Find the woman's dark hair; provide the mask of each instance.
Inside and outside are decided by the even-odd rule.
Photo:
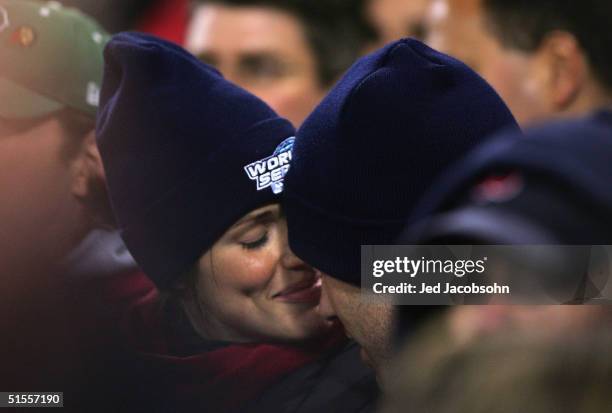
[[[610,50],[612,46],[612,30],[610,30],[610,21],[612,21],[612,3],[608,0],[483,0],[483,8],[487,19],[488,27],[504,46],[534,53],[548,34],[557,30],[569,32],[575,37],[588,58],[593,73],[607,90],[612,91],[612,54]]]
[[[318,78],[322,86],[329,87],[361,56],[368,45],[377,40],[377,34],[375,29],[368,20],[365,14],[367,0],[217,0],[195,0],[192,5],[209,4],[213,3],[239,7],[267,7],[284,11],[296,17],[302,24],[309,45],[313,53],[316,63]]]

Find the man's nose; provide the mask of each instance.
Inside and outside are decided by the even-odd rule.
[[[322,317],[328,320],[332,321],[336,319],[337,317],[335,310],[329,298],[328,289],[325,282],[325,275],[323,278],[320,301],[317,310]]]

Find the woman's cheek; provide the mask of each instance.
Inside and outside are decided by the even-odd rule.
[[[223,273],[227,275],[231,274],[232,282],[235,285],[241,290],[251,292],[258,290],[263,290],[272,278],[279,258],[272,248],[264,247],[260,249],[251,251],[242,250],[240,254],[229,259],[227,263],[227,272]]]

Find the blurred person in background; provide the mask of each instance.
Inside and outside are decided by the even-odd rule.
[[[583,2],[567,0],[434,0],[430,7],[425,27],[425,39],[428,44],[465,62],[480,74],[498,91],[521,125],[553,117],[582,115],[592,110],[612,103],[612,59],[609,51],[612,46],[612,33],[609,29],[609,22],[612,18],[612,4],[605,0],[590,0]]]
[[[314,267],[322,274],[323,286],[319,312],[330,320],[340,320],[349,335],[362,346],[361,355],[365,362],[380,372],[393,356],[392,333],[394,326],[393,306],[383,303],[368,302],[361,296],[359,286],[361,282],[360,259],[361,245],[391,244],[400,233],[421,196],[442,171],[461,156],[502,128],[518,128],[511,113],[492,88],[463,63],[433,50],[415,39],[405,39],[395,42],[357,61],[330,92],[297,132],[292,163],[286,179],[283,205],[287,218],[290,247],[296,255]]]
[[[95,120],[103,68],[102,50],[109,37],[98,24],[75,9],[64,8],[56,2],[1,0],[0,5],[0,56],[3,63],[0,69],[0,90],[1,162],[0,191],[5,194],[0,213],[2,232],[0,236],[0,270],[2,274],[36,272],[59,274],[64,282],[84,285],[88,282],[101,283],[110,286],[113,282],[124,283],[128,273],[147,290],[153,287],[141,274],[114,227],[114,219],[105,186],[103,168],[95,142]]]
[[[61,273],[64,280],[77,283],[96,278],[116,277],[121,279],[125,273],[138,272],[136,265],[114,228],[114,219],[106,190],[102,165],[95,142],[95,120],[102,74],[102,50],[109,36],[95,22],[75,9],[65,8],[54,2],[2,0],[0,12],[0,55],[4,63],[0,69],[0,111],[2,171],[0,190],[5,196],[0,212],[2,227],[0,239],[1,268],[3,275],[13,270],[25,274],[32,265],[47,273]]]
[[[380,413],[396,413],[408,411],[435,413],[539,413],[544,412],[567,413],[598,413],[608,411],[612,405],[612,336],[609,329],[587,329],[578,334],[562,334],[546,337],[525,337],[521,331],[510,328],[476,340],[469,346],[454,348],[448,346],[448,338],[438,326],[431,324],[417,340],[406,347],[393,366],[393,376],[380,409]]]
[[[367,7],[369,18],[379,34],[380,40],[380,46],[398,39],[405,37],[412,37],[422,40],[425,16],[428,6],[431,0],[369,0]]]
[[[612,238],[612,192],[609,185],[612,175],[612,111],[602,110],[579,119],[556,121],[526,130],[525,135],[505,134],[478,148],[449,170],[424,198],[418,216],[428,218],[410,229],[400,239],[401,243],[431,245],[610,245]],[[513,327],[526,336],[546,336],[579,335],[591,330],[608,329],[612,318],[612,310],[603,300],[612,296],[612,285],[609,281],[611,266],[601,273],[577,267],[580,275],[589,276],[577,284],[574,297],[566,302],[593,304],[589,305],[485,305],[477,306],[461,305],[452,307],[446,321],[450,336],[454,341],[450,347],[470,344],[475,338]],[[400,311],[400,317],[410,318],[410,307],[406,306]],[[517,258],[508,265],[521,267]]]
[[[610,2],[596,0],[584,2],[566,1],[434,0],[429,9],[425,33],[427,42],[463,60],[492,84],[509,106],[521,124],[528,124],[558,117],[575,117],[610,105],[612,86],[610,49],[612,36],[608,26],[612,11]],[[563,176],[540,183],[518,180],[516,175],[484,178],[481,186],[466,187],[462,197],[469,197],[477,193],[479,198],[467,202],[475,206],[483,202],[491,211],[516,208],[502,198],[524,192],[530,194],[529,206],[514,212],[542,228],[576,226],[590,219],[579,239],[575,230],[570,236],[554,238],[556,243],[609,243],[609,239],[601,237],[599,230],[603,228],[609,232],[608,219],[612,211],[592,216],[589,209],[568,206],[580,203],[577,194],[592,186],[597,180],[582,179],[579,189],[567,187],[575,178],[591,168],[590,163],[600,158],[612,156],[603,139],[600,149],[574,159],[580,152],[580,140],[588,142],[592,137],[577,133],[571,146],[558,154],[555,142],[549,142],[532,149],[541,156],[540,162],[564,172]],[[449,315],[450,328],[461,343],[468,343],[477,336],[506,328],[510,325],[521,326],[531,334],[548,334],[563,331],[573,334],[577,331],[606,319],[607,307],[589,306],[460,306],[453,308]],[[512,224],[501,228],[498,223],[480,216],[471,221],[499,237],[511,230]],[[608,110],[591,116],[605,136],[610,127]],[[534,243],[531,230],[511,240],[517,244]],[[609,190],[602,185],[599,196],[605,197]],[[486,197],[500,197],[499,203]],[[462,243],[475,242],[469,236]],[[564,195],[556,187],[566,187]]]
[[[17,1],[3,0],[0,4],[0,35],[2,39],[0,51],[3,64],[0,70],[0,109],[2,172],[0,191],[4,194],[0,216],[2,222],[1,253],[8,255],[0,260],[0,265],[32,264],[31,254],[36,253],[37,263],[47,266],[57,265],[93,229],[94,225],[104,214],[96,213],[87,207],[87,201],[105,188],[94,178],[101,174],[101,164],[95,147],[94,130],[95,115],[102,71],[102,49],[107,35],[95,23],[74,10],[34,1]],[[80,42],[67,44],[65,39],[75,35]],[[95,207],[111,209],[109,205],[100,204]]]
[[[154,287],[141,273],[113,227],[113,218],[105,186],[101,160],[95,143],[94,130],[103,67],[102,52],[108,36],[94,21],[74,9],[64,8],[58,4],[24,0],[0,0],[0,164],[0,272],[2,283],[0,290],[0,317],[3,331],[11,331],[10,337],[2,341],[3,389],[61,388],[64,382],[66,395],[84,382],[79,376],[85,368],[82,357],[104,348],[116,331],[115,318],[123,301],[141,293],[153,291]],[[91,374],[97,370],[90,364],[86,369]],[[97,377],[89,377],[89,384],[97,383]]]
[[[201,0],[194,2],[185,45],[187,49],[203,61],[216,67],[229,80],[261,98],[282,116],[290,120],[295,126],[299,126],[343,72],[376,40],[375,30],[366,19],[364,0],[338,0],[320,1],[298,0]]]

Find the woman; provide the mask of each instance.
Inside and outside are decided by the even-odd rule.
[[[273,411],[298,411],[306,406],[336,402],[354,412],[371,399],[371,393],[356,392],[349,387],[373,384],[371,376],[359,363],[355,347],[347,346],[338,326],[323,319],[315,312],[320,296],[320,283],[314,271],[293,255],[287,246],[285,222],[278,205],[284,176],[290,165],[294,129],[256,97],[225,81],[218,72],[201,63],[177,46],[143,34],[121,34],[112,39],[105,51],[105,70],[97,128],[98,144],[104,162],[110,196],[123,239],[139,265],[167,297],[162,306],[150,305],[150,298],[139,304],[127,324],[134,342],[142,353],[140,387],[158,409],[202,408],[219,411],[271,409],[265,404],[274,401]],[[326,378],[342,384],[331,389],[325,386]]]

